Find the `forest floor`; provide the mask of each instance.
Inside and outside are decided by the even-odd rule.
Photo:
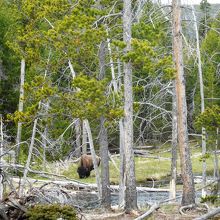
[[[42,198],[41,193],[46,198],[50,198],[51,200],[65,201],[70,199],[67,198],[71,197],[78,207],[82,208],[82,213],[86,220],[130,220],[135,219],[138,215],[128,215],[117,209],[115,209],[108,211],[102,209],[96,208],[97,206],[90,207],[90,203],[95,205],[98,201],[96,193],[96,189],[94,189],[95,177],[94,171],[92,172],[90,177],[85,179],[79,179],[77,172],[77,168],[78,164],[73,162],[73,160],[65,160],[52,163],[48,163],[44,174],[44,170],[40,173],[44,175],[32,174],[28,177],[29,191],[29,198],[33,196]],[[135,156],[135,163],[137,186],[140,188],[145,188],[145,193],[143,189],[138,193],[139,197],[139,205],[140,209],[139,214],[144,213],[153,203],[167,200],[168,197],[171,150],[170,145],[164,145],[164,146],[156,148],[152,150],[148,150],[144,156]],[[193,210],[187,211],[184,216],[179,213],[179,204],[167,204],[165,205],[161,205],[160,208],[153,213],[150,219],[153,220],[190,220],[203,214],[205,214],[200,210]],[[195,188],[197,189],[201,188],[202,163],[201,152],[201,148],[195,141],[191,145],[192,164],[194,175],[197,176]],[[110,163],[110,180],[114,192],[112,196],[113,205],[117,204],[117,191],[114,185],[118,185],[119,175],[119,159],[118,155],[112,155]],[[212,177],[214,168],[213,163],[213,156],[211,152],[209,156],[206,160],[207,166],[207,175]],[[181,195],[182,183],[180,176],[179,159],[178,161],[178,170],[177,195]],[[13,182],[15,182],[17,187],[20,182],[20,178],[13,178]],[[33,167],[33,170],[43,170],[39,166]],[[200,203],[200,191],[197,195],[197,202]],[[90,187],[83,190],[85,184]],[[150,192],[148,188],[154,188],[154,191]],[[77,184],[80,184],[84,186],[74,186]],[[207,182],[214,180],[209,178]]]
[[[168,204],[160,206],[160,208],[155,211],[154,211],[149,217],[144,219],[153,220],[192,220],[206,213],[204,209],[201,208],[197,209],[188,210],[183,213],[185,214],[180,214],[179,210],[181,205],[173,203],[172,204]],[[137,215],[133,214],[126,214],[120,211],[112,211],[94,210],[83,214],[86,220],[133,220],[138,217]],[[211,219],[214,220],[218,220],[220,219],[220,215],[218,215]],[[139,214],[143,214],[145,212],[141,211],[140,210]]]

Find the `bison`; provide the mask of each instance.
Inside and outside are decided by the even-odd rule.
[[[92,157],[93,156],[89,155],[83,154],[80,159],[80,161],[77,171],[79,175],[79,178],[86,178],[90,176],[90,173],[94,168]],[[96,156],[97,163],[98,167],[100,165],[100,161],[101,161],[100,157]]]

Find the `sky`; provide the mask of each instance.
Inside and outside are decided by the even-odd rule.
[[[200,4],[201,0],[181,0],[182,3],[187,4],[193,4],[191,3],[196,4]],[[220,5],[220,0],[208,0],[208,3],[213,4],[219,3]],[[162,3],[171,3],[172,0],[161,0]]]

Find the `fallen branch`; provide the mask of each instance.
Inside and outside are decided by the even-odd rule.
[[[11,198],[8,198],[8,201],[10,202],[7,203],[8,205],[13,207],[17,209],[19,209],[25,213],[27,212],[27,211],[26,207],[25,207],[18,203],[15,199]]]
[[[138,154],[138,157],[147,158],[149,158],[161,160],[169,160],[170,162],[171,159],[166,157],[154,156],[152,156],[145,154],[146,155],[142,154]]]
[[[161,207],[157,204],[153,204],[155,205],[152,205],[150,209],[145,213],[137,218],[134,219],[136,220],[141,220],[145,218],[150,216],[154,211],[160,208]]]
[[[184,213],[184,210],[191,209],[195,207],[195,204],[192,204],[188,205],[180,207],[179,211],[181,215],[186,215],[186,213]]]
[[[220,213],[220,207],[217,208],[212,210],[206,214],[196,218],[193,220],[206,220]]]

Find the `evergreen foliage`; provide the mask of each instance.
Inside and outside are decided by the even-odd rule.
[[[27,219],[30,220],[56,220],[60,218],[62,219],[69,220],[77,220],[78,218],[75,211],[71,206],[65,205],[56,204],[50,205],[44,204],[42,205],[36,205],[32,207],[28,208],[28,210],[26,214]]]

